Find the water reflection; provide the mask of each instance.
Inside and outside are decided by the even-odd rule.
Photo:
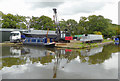
[[[6,66],[8,68],[14,67],[14,70],[16,66],[20,69],[19,67],[23,67],[24,65],[24,71],[27,70],[27,68],[33,67],[35,68],[34,64],[35,65],[37,65],[39,67],[44,67],[46,70],[52,68],[53,72],[53,74],[49,76],[52,76],[52,78],[56,78],[63,75],[58,75],[60,72],[65,71],[70,71],[69,69],[73,67],[77,68],[75,71],[75,69],[72,71],[76,72],[80,69],[81,71],[80,67],[78,70],[77,66],[79,65],[75,63],[78,62],[79,64],[83,63],[83,64],[87,63],[87,65],[93,65],[91,66],[98,64],[102,64],[102,62],[105,67],[106,65],[106,61],[110,59],[115,55],[112,54],[118,52],[118,47],[113,44],[102,47],[96,47],[91,49],[79,50],[71,49],[67,49],[49,48],[42,47],[20,46],[3,46],[2,65],[2,70],[5,70]],[[49,72],[45,72],[46,74]],[[32,72],[31,70],[28,71]],[[49,74],[51,74],[50,72]],[[26,66],[26,69],[25,68]]]
[[[19,57],[26,54],[30,53],[30,50],[26,48],[15,46],[11,46],[10,49],[11,56],[18,57]]]
[[[98,53],[102,52],[103,48],[104,47],[98,47],[96,48],[83,50],[81,52],[82,57],[83,56],[89,56],[94,55]]]

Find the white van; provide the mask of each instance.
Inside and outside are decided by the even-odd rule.
[[[17,43],[21,41],[21,33],[18,31],[14,31],[12,32],[11,33],[10,38],[10,42],[17,42]]]

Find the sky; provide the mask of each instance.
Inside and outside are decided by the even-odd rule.
[[[10,13],[16,15],[16,14],[24,16],[28,16],[33,17],[31,16],[39,17],[43,15],[51,17],[53,20],[53,8],[56,8],[57,10],[57,14],[59,22],[60,21],[63,19],[65,20],[72,19],[76,20],[78,23],[80,19],[80,17],[84,16],[87,17],[91,15],[98,15],[96,16],[100,15],[104,16],[106,18],[111,19],[113,24],[118,24],[118,4],[119,0],[0,0],[0,11],[1,11],[6,14]]]

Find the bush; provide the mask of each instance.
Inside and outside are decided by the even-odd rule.
[[[94,31],[96,32],[92,32],[97,35],[101,35],[103,34],[99,31]]]

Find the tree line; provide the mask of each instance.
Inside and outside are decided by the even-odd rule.
[[[120,25],[114,24],[112,24],[112,20],[105,18],[101,15],[95,16],[97,15],[91,15],[87,17],[82,16],[82,18],[81,16],[79,22],[77,22],[77,21],[73,19],[69,19],[65,21],[63,18],[62,20],[58,22],[60,23],[55,24],[55,21],[50,18],[50,17],[42,15],[43,16],[37,17],[32,16],[32,18],[31,18],[27,16],[15,15],[8,13],[9,14],[5,14],[1,12],[0,13],[1,18],[2,16],[2,20],[0,22],[2,24],[2,28],[16,28],[20,29],[18,28],[26,29],[28,28],[27,23],[28,25],[27,18],[30,18],[29,25],[30,28],[33,28],[37,30],[47,30],[48,27],[50,29],[48,30],[53,30],[55,31],[57,26],[60,27],[61,31],[64,31],[66,28],[72,35],[89,34],[100,34],[104,35],[105,38],[115,36],[119,34],[120,34],[119,27],[120,29]]]

